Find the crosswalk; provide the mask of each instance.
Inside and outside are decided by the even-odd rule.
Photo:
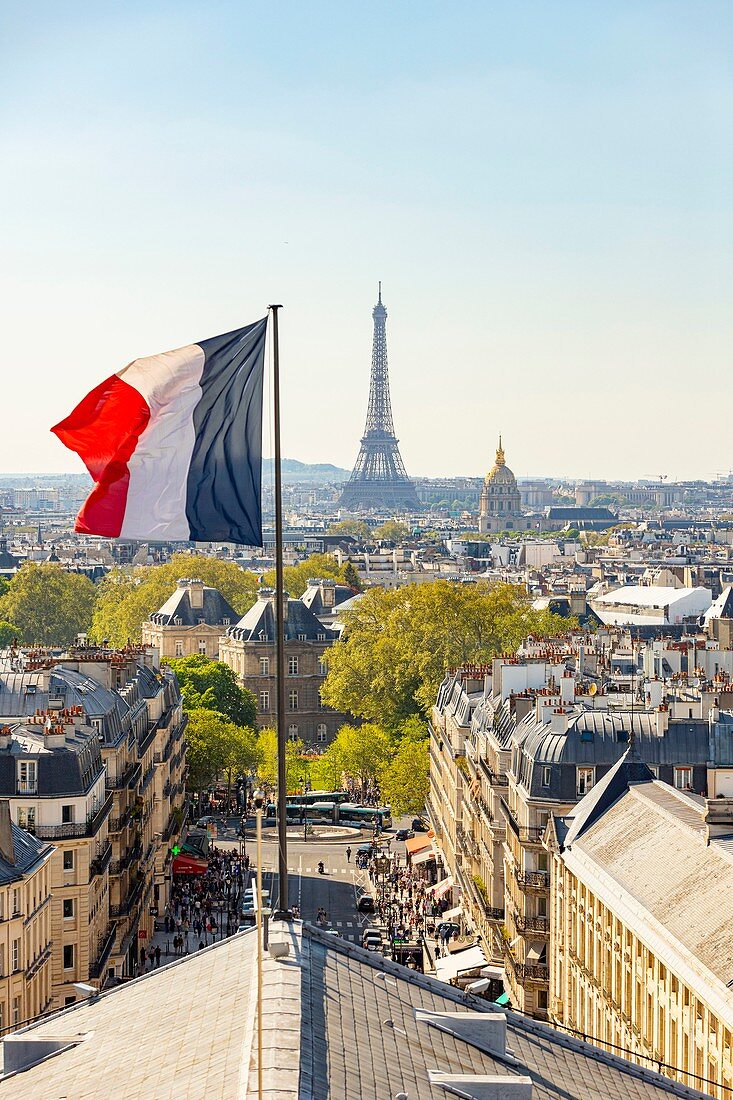
[[[353,867],[324,868],[324,876],[339,876],[350,877]],[[302,866],[300,867],[288,867],[289,874],[308,874],[317,873],[317,867]]]

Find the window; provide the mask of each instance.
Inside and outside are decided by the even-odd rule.
[[[222,625],[227,626],[231,625],[230,624],[230,618],[225,616],[222,620]]]
[[[183,657],[183,641],[179,639],[175,641],[175,657]]]
[[[73,996],[66,996],[64,1002],[64,1006],[68,1006],[72,1005],[76,1003],[76,998]]]
[[[318,694],[318,710],[328,709],[321,696],[320,691]]]
[[[18,807],[18,823],[19,827],[25,829],[29,832],[34,833],[36,825],[36,808],[32,807]]]
[[[62,824],[74,823],[74,804],[66,804],[62,806]]]
[[[674,786],[678,789],[682,790],[687,789],[692,789],[692,767],[674,767]]]
[[[587,793],[594,785],[595,775],[595,768],[590,768],[580,767],[576,769],[577,779],[577,794],[580,798]]]
[[[659,778],[659,765],[647,765],[649,769],[655,777],[655,778]]]
[[[72,969],[74,965],[74,947],[73,943],[68,945],[64,945],[63,950],[63,969]]]
[[[0,944],[0,977],[4,977],[6,973],[5,944]]]
[[[63,871],[74,871],[74,850],[65,850],[63,853]]]
[[[317,741],[320,743],[327,741],[327,726],[324,724],[319,724],[317,728]]]
[[[548,992],[545,990],[539,990],[537,998],[537,1005],[538,1009],[542,1011],[546,1011],[548,1006]]]
[[[293,690],[289,692],[289,709],[293,711],[298,709],[298,694],[297,690]]]
[[[0,1031],[4,1029],[5,1025],[5,1007],[4,1002],[0,1002]]]
[[[270,710],[270,691],[260,691],[259,696],[259,708],[261,712],[266,712]]]
[[[206,639],[201,639],[201,637],[198,641],[198,651],[199,655],[206,655],[207,649],[207,643]]]
[[[302,634],[298,634],[298,641],[305,642],[307,641],[307,634],[301,633]]]
[[[21,942],[20,937],[12,940],[12,971],[14,972],[20,969],[21,963]]]
[[[12,1008],[13,1024],[16,1025],[21,1022],[21,1013],[20,1009],[21,1001],[20,996],[15,996],[13,999],[13,1010]]]
[[[288,675],[298,675],[299,669],[299,658],[296,656],[291,656],[288,660]]]
[[[324,642],[326,641],[326,637],[325,633],[318,633],[317,636],[317,641],[320,642]]]
[[[292,741],[297,740],[298,736],[298,724],[290,724],[288,727],[288,738]]]
[[[21,896],[19,887],[13,890],[13,916],[19,915],[21,912]]]
[[[265,676],[270,676],[270,657],[261,657],[259,662],[260,664],[260,675]]]
[[[63,899],[63,915],[64,919],[74,918],[74,903],[73,899]]]
[[[37,793],[37,761],[18,761],[18,794],[33,794]]]
[[[549,787],[551,782],[552,769],[548,766],[544,766],[542,769],[542,787]]]
[[[325,662],[321,660],[319,660],[317,665],[317,669],[318,675],[325,677],[328,671],[327,666]]]

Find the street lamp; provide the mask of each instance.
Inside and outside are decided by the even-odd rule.
[[[263,950],[262,927],[263,910],[262,901],[262,818],[265,802],[263,791],[258,790],[253,793],[253,804],[256,816],[257,856],[257,907],[256,911],[257,931],[257,1031],[258,1057],[257,1065],[258,1081],[258,1097],[263,1097],[263,1022],[262,1018],[263,1006]]]

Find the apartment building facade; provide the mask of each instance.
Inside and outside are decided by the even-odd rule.
[[[228,602],[216,588],[204,585],[201,580],[182,578],[165,604],[142,625],[142,644],[156,648],[161,658],[176,658],[198,655],[214,659],[219,659],[219,640],[229,627],[238,621],[239,617]]]
[[[544,840],[551,864],[550,1019],[557,1025],[713,1097],[728,1097],[733,1087],[733,993],[729,976],[733,970],[733,799],[704,799],[658,781],[632,747],[568,815],[551,817]]]
[[[52,948],[50,863],[53,853],[53,847],[12,823],[8,800],[0,800],[0,1033],[37,1017],[51,1007],[51,952]]]
[[[733,758],[728,727],[716,710],[706,718],[672,719],[666,702],[648,711],[627,710],[624,697],[601,693],[587,671],[595,662],[585,639],[581,673],[571,642],[533,648],[533,654],[495,659],[490,669],[462,669],[447,677],[440,689],[431,721],[429,814],[451,884],[453,904],[460,904],[497,962],[503,964],[505,989],[515,1007],[545,1019],[549,1009],[550,872],[543,837],[551,815],[566,813],[609,771],[634,739],[640,752],[658,777],[676,788],[703,792],[729,771]]]

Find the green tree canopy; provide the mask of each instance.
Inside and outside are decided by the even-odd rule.
[[[21,640],[21,632],[17,627],[10,623],[4,621],[0,621],[0,647],[5,647],[11,645],[15,639]]]
[[[18,624],[20,639],[26,644],[66,645],[74,641],[78,633],[90,631],[95,597],[95,586],[85,575],[67,572],[60,564],[28,562],[14,575],[7,591],[0,599],[0,619]]]
[[[330,578],[342,583],[346,583],[344,576],[345,566],[339,566],[337,559],[329,554],[313,554],[298,565],[284,567],[284,587],[292,598],[300,598],[306,590],[309,579],[320,578]],[[275,570],[270,570],[265,575],[265,582],[271,587],[275,587]]]
[[[343,767],[340,755],[334,741],[322,754],[310,763],[310,778],[314,790],[333,791],[342,789],[343,781]]]
[[[341,772],[361,785],[377,778],[381,770],[389,760],[391,754],[389,738],[381,728],[373,724],[366,723],[358,727],[346,725],[341,727],[330,749],[334,761],[338,761]]]
[[[167,663],[176,674],[183,693],[186,710],[209,709],[219,712],[240,727],[256,727],[257,705],[254,694],[238,684],[234,671],[223,662],[210,660],[201,655],[192,655],[187,657],[167,659]]]
[[[277,732],[273,729],[264,729],[259,732],[257,739],[257,778],[260,783],[273,790],[277,788],[278,774]],[[305,747],[301,739],[293,740],[289,739],[286,744],[286,775],[287,789],[289,793],[302,789],[304,777],[309,777],[308,761],[304,757]]]
[[[419,814],[423,812],[429,789],[429,751],[427,739],[415,740],[408,738],[401,743],[393,759],[381,769],[379,779],[383,800],[390,805],[393,816],[399,816],[406,814]]]
[[[95,641],[102,642],[105,638],[111,646],[123,646],[128,641],[140,641],[142,624],[163,605],[175,589],[179,578],[197,578],[203,580],[205,584],[218,589],[239,615],[244,614],[256,600],[258,583],[254,574],[247,572],[234,563],[200,555],[173,554],[170,562],[155,566],[140,566],[133,569],[119,568],[113,570],[100,583],[90,634]]]
[[[247,774],[255,765],[257,760],[257,739],[253,730],[242,728],[227,719],[225,715],[209,709],[200,708],[190,711],[187,732],[188,747],[186,760],[189,770],[187,783],[191,790],[199,791],[212,785],[223,778],[229,787],[238,774]]]
[[[370,528],[365,522],[353,519],[334,523],[330,525],[327,534],[350,536],[360,540],[364,540],[370,537]]]
[[[372,535],[375,540],[381,541],[402,542],[410,533],[410,528],[404,523],[394,520],[389,520],[384,523],[373,530]]]
[[[345,584],[358,592],[362,591],[363,585],[360,576],[352,561],[347,561],[343,568],[343,577]]]
[[[503,584],[493,586],[485,582],[468,585],[439,580],[430,584],[412,585],[393,590],[377,588],[368,590],[351,610],[344,615],[345,635],[325,653],[329,673],[322,689],[322,698],[328,706],[355,714],[393,730],[399,727],[411,714],[428,713],[447,669],[466,663],[487,663],[498,653],[513,650],[527,634],[562,634],[577,623],[545,611],[534,611],[524,589]]]

